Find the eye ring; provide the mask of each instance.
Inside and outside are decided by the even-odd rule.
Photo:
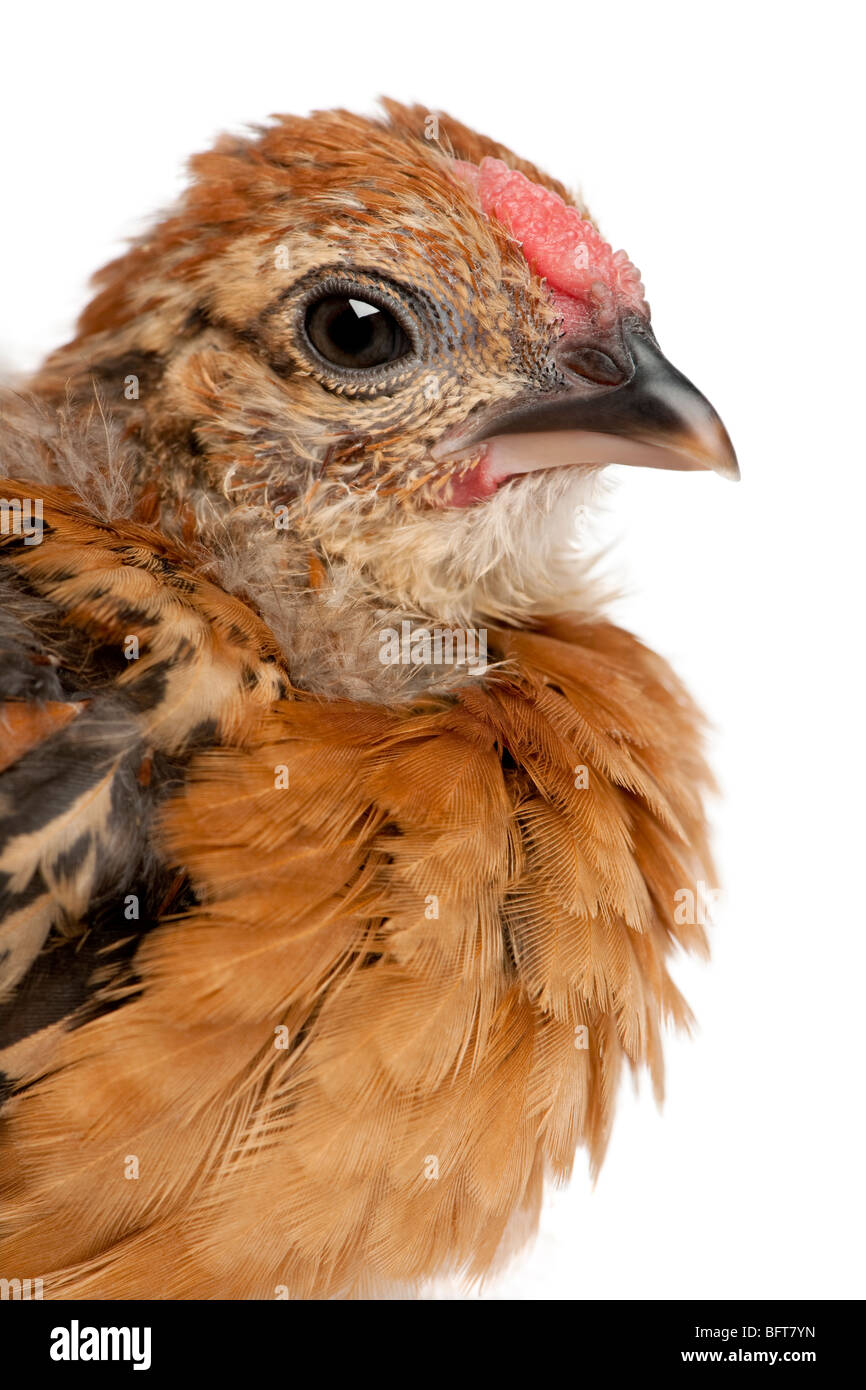
[[[308,293],[298,307],[297,324],[306,352],[333,380],[370,384],[405,368],[417,354],[417,327],[404,303],[382,289],[380,284],[372,285],[359,278],[329,276]]]

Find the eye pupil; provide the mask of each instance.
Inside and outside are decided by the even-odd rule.
[[[369,353],[371,347],[377,337],[377,327],[374,320],[380,316],[380,311],[374,306],[350,299],[345,306],[333,314],[328,321],[328,336],[330,341],[345,357],[362,357]]]
[[[359,369],[375,367],[397,360],[410,350],[408,339],[397,319],[386,309],[362,299],[343,294],[323,297],[311,305],[307,312],[305,326],[308,337],[316,351],[330,363],[340,367]]]

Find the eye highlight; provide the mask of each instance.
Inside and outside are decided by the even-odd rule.
[[[412,345],[401,323],[389,309],[364,297],[360,288],[357,295],[344,292],[327,294],[308,305],[304,320],[304,329],[310,345],[330,365],[349,370],[367,370],[398,361],[412,351]]]

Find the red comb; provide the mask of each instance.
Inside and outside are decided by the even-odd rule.
[[[484,212],[503,223],[519,243],[533,271],[545,279],[564,322],[564,331],[572,332],[590,321],[608,321],[621,312],[636,312],[648,318],[649,311],[639,273],[623,251],[614,252],[595,227],[551,190],[531,181],[523,173],[509,169],[503,161],[487,157],[477,166],[459,160],[458,174],[475,188]]]

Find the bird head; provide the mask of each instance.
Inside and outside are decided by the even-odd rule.
[[[728,434],[707,400],[665,359],[656,342],[639,274],[623,251],[614,252],[564,188],[510,152],[448,118],[388,102],[383,120],[327,111],[304,119],[281,117],[249,138],[226,138],[192,162],[193,183],[176,210],[103,272],[74,342],[50,359],[41,377],[42,389],[85,390],[94,380],[141,449],[138,485],[166,527],[204,526],[209,515],[229,510],[260,526],[282,526],[288,540],[367,574],[387,599],[450,620],[515,617],[561,608],[569,582],[561,565],[578,509],[590,499],[599,469],[613,463],[738,474]]]

